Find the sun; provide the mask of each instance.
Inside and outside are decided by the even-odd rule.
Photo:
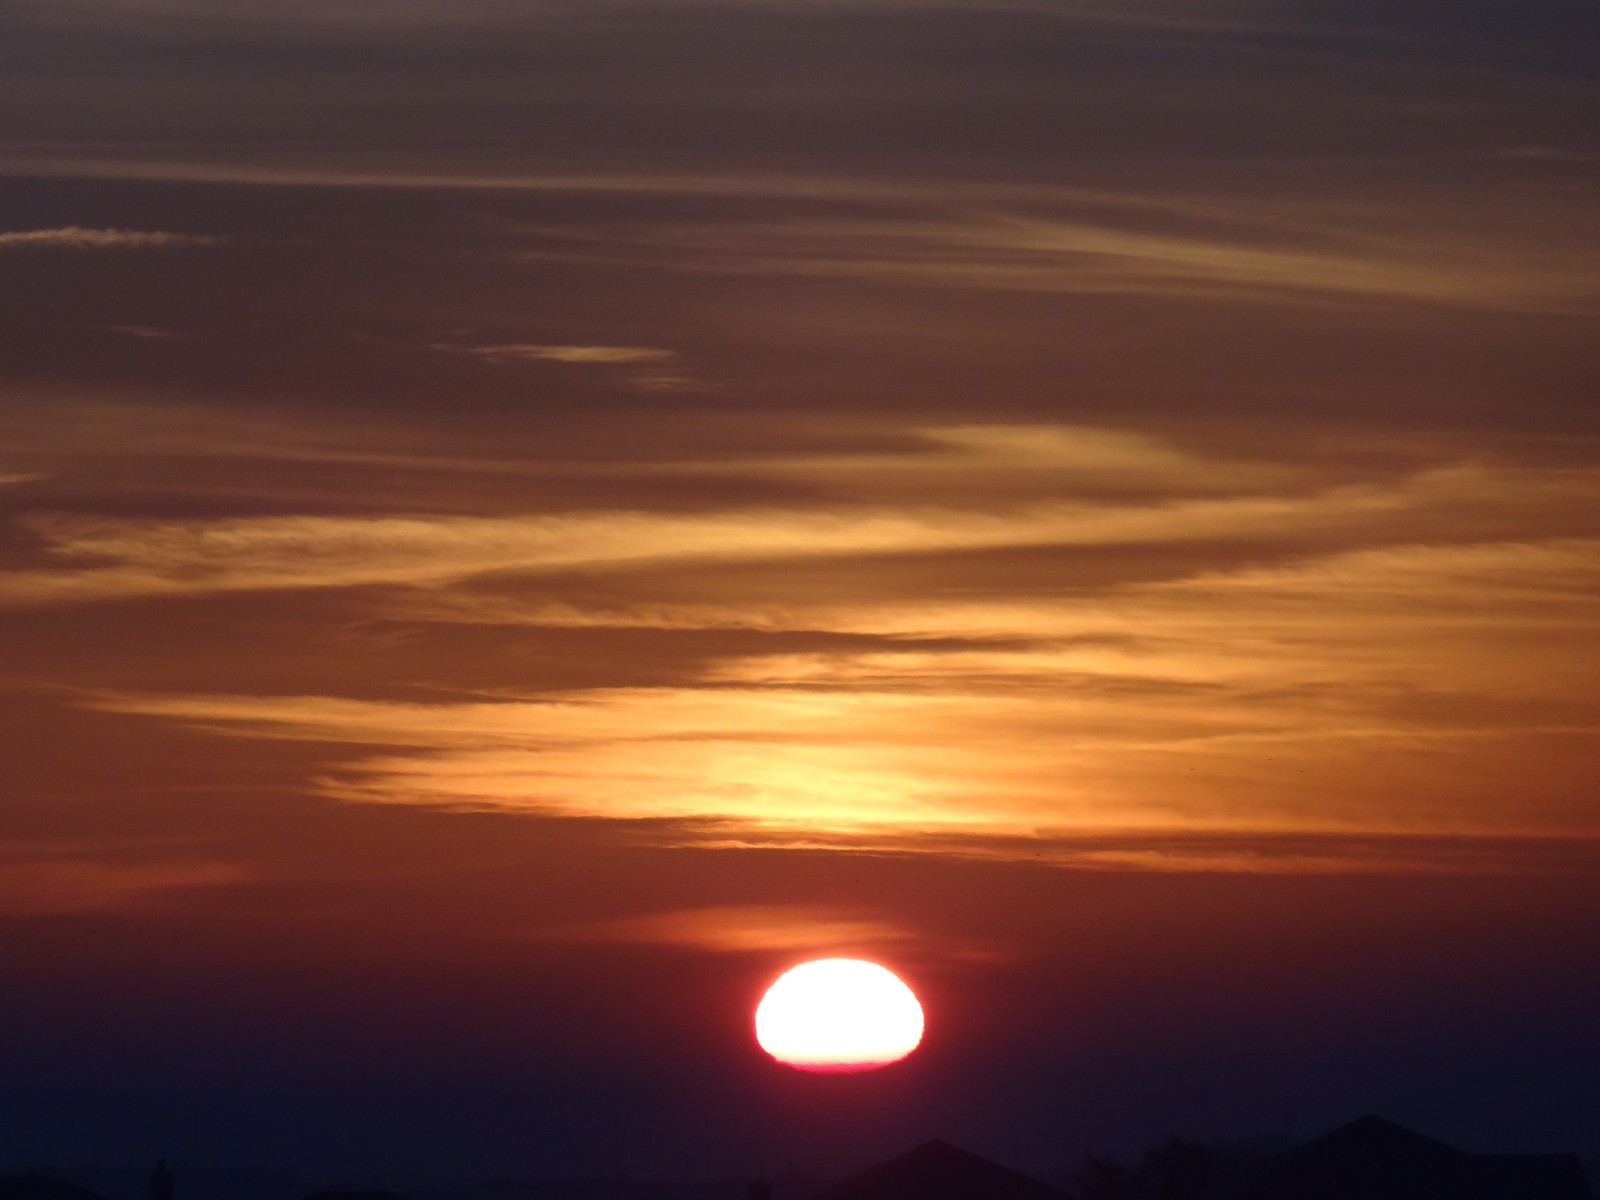
[[[785,972],[768,989],[754,1014],[757,1043],[777,1061],[799,1069],[820,1072],[853,1072],[880,1068],[903,1059],[919,1046],[924,1032],[924,1011],[910,988],[886,967],[860,959],[831,958],[807,962]]]

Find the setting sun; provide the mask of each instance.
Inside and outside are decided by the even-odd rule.
[[[883,1067],[907,1057],[920,1043],[924,1028],[923,1009],[911,989],[887,968],[865,960],[834,958],[807,962],[786,972],[767,991],[755,1013],[756,1040],[777,1061],[804,1070],[823,1072],[863,1071]]]

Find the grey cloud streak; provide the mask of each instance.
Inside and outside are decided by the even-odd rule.
[[[91,229],[73,226],[59,228],[0,232],[0,252],[51,249],[63,249],[75,251],[92,251],[143,250],[207,246],[219,244],[223,240],[215,236],[122,229]]]
[[[1259,162],[1262,152],[1436,157],[1489,136],[1502,146],[1547,143],[1579,150],[1594,79],[1573,72],[1597,34],[1577,6],[1551,2],[1508,23],[1529,36],[1515,39],[1487,6],[1451,6],[1447,21],[1418,6],[1287,4],[1150,6],[693,3],[411,7],[415,19],[331,19],[302,12],[264,19],[256,7],[27,5],[13,11],[8,37],[17,71],[0,99],[28,153],[93,159],[110,136],[121,145],[103,159],[129,158],[140,140],[160,142],[169,161],[258,163],[285,156],[326,169],[360,159],[451,174],[485,162],[785,162],[1043,178],[1127,172],[1148,157]],[[1473,125],[1488,96],[1499,110],[1492,128]]]

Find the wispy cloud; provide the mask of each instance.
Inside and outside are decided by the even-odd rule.
[[[1192,832],[1169,830],[1074,834],[1057,838],[940,840],[936,838],[880,839],[870,850],[877,854],[938,854],[981,861],[1018,862],[1067,870],[1119,873],[1269,875],[1523,875],[1555,872],[1592,873],[1600,863],[1600,837],[1439,836],[1396,833],[1364,834],[1327,830],[1302,833]],[[729,839],[709,844],[731,849],[772,848],[785,845],[798,850],[840,850],[840,846],[821,840],[796,839],[786,842]]]
[[[193,335],[181,330],[149,325],[133,324],[92,325],[88,328],[140,341],[153,342],[171,342],[185,340]]]
[[[84,859],[51,859],[38,861],[0,863],[0,914],[57,914],[116,911],[144,908],[190,890],[212,888],[241,883],[253,877],[253,871],[240,863],[189,859],[131,863]]]
[[[534,343],[495,343],[487,344],[440,342],[430,346],[434,351],[471,357],[486,363],[499,365],[545,362],[581,367],[625,368],[620,375],[624,386],[636,391],[663,393],[703,392],[714,390],[688,371],[675,351],[645,346],[540,344]]]
[[[84,457],[128,462],[133,470],[148,459],[221,460],[277,464],[335,463],[393,468],[436,489],[442,476],[470,476],[558,471],[564,464],[518,457],[443,453],[425,432],[379,427],[369,421],[336,412],[292,416],[281,412],[238,410],[168,400],[83,398],[36,394],[8,410],[0,410],[0,437],[11,447],[56,459]],[[98,327],[108,332],[154,340],[179,340],[189,335],[175,331],[149,331],[131,335],[120,327]],[[292,488],[292,473],[278,470],[274,478]],[[270,481],[256,477],[249,485],[260,489]]]
[[[226,239],[215,236],[156,231],[141,231],[125,229],[97,229],[74,226],[21,231],[0,231],[0,250],[61,249],[78,251],[139,250],[209,246],[219,244]]]
[[[1300,555],[1081,592],[1023,592],[939,586],[943,594],[707,596],[676,604],[620,591],[590,607],[444,589],[415,593],[413,613],[444,621],[808,631],[875,640],[877,644],[722,652],[675,686],[601,687],[424,704],[332,697],[104,696],[93,703],[239,735],[369,747],[318,783],[327,795],[351,802],[494,810],[623,821],[654,840],[1007,855],[1110,869],[1396,869],[1423,851],[1396,851],[1383,839],[1593,836],[1600,833],[1585,782],[1600,733],[1600,663],[1571,649],[1600,635],[1600,539],[1548,535],[1541,538],[1377,545]],[[1502,526],[1518,509],[1533,526],[1597,481],[1560,470],[1541,492],[1526,472],[1444,471],[1371,503],[1368,538],[1444,501],[1436,526],[1459,540],[1468,519]],[[880,540],[791,541],[787,551],[803,556],[843,544],[864,555],[953,546],[947,527],[929,541],[906,540],[913,523]],[[1271,510],[1309,533],[1352,512],[1313,495],[1310,508]],[[1181,536],[1187,523],[1145,526],[1113,504],[1099,515],[1131,538]],[[783,525],[755,527],[732,553],[773,555]],[[1246,534],[1254,508],[1227,504],[1209,536]],[[1246,838],[1250,846],[1166,844],[1159,835]],[[636,533],[661,553],[673,527],[652,524]],[[592,555],[604,526],[586,525],[580,536]],[[713,536],[703,562],[725,561],[726,545]],[[1450,863],[1486,862],[1494,855],[1451,851]],[[1525,771],[1530,752],[1541,761],[1536,784]]]
[[[1198,496],[1301,491],[1315,483],[1315,474],[1307,465],[1278,461],[1231,459],[1194,453],[1139,433],[1082,426],[988,424],[923,428],[915,431],[916,445],[895,451],[838,453],[824,456],[768,458],[729,463],[676,466],[676,470],[735,471],[753,477],[792,480],[827,489],[827,494],[865,497],[959,495],[973,507],[1005,495],[1104,497],[1122,495]]]
[[[1303,462],[1220,458],[1140,435],[1068,427],[964,426],[923,431],[894,451],[728,461],[728,475],[804,482],[809,502],[681,513],[593,510],[562,515],[319,517],[170,521],[37,518],[47,564],[0,575],[0,599],[18,606],[231,592],[383,585],[363,609],[401,635],[454,625],[514,645],[521,626],[594,630],[594,656],[640,654],[625,628],[697,631],[694,653],[634,672],[625,660],[554,685],[401,704],[390,690],[339,695],[95,694],[86,703],[231,735],[341,746],[316,789],[336,800],[611,821],[651,842],[1002,856],[1099,869],[1252,870],[1491,869],[1494,841],[1600,835],[1589,782],[1600,731],[1600,662],[1572,650],[1600,638],[1600,475],[1588,468],[1459,462],[1383,470],[1355,483]]]
[[[632,365],[671,362],[677,357],[673,351],[647,347],[592,345],[558,345],[515,343],[476,345],[457,345],[442,343],[432,347],[438,350],[469,355],[490,362],[545,361],[578,365]]]
[[[31,604],[131,596],[380,584],[429,585],[491,572],[535,573],[677,561],[714,563],[779,558],[920,553],[969,549],[1214,538],[1285,529],[1300,521],[1369,515],[1400,507],[1392,495],[1357,490],[1301,499],[1251,498],[1119,507],[1047,503],[1001,513],[966,513],[940,509],[841,507],[825,511],[757,510],[690,518],[638,512],[511,518],[289,518],[167,523],[49,518],[29,522],[65,567],[0,575],[0,602]]]
[[[1386,301],[1492,310],[1591,313],[1600,308],[1592,261],[1574,261],[1560,246],[1492,246],[1424,231],[1403,239],[1392,229],[1366,230],[1359,221],[1339,227],[1284,227],[1276,216],[1259,223],[1241,213],[1233,230],[1204,234],[1170,231],[1151,223],[1149,210],[1134,203],[1125,215],[1140,218],[1139,226],[1091,222],[1080,217],[999,210],[932,215],[893,215],[670,227],[609,242],[605,250],[587,251],[579,245],[528,252],[530,257],[556,260],[663,263],[679,269],[760,275],[852,278],[989,290],[1073,294],[1136,294],[1311,302]]]
[[[1027,182],[913,181],[834,174],[638,172],[626,170],[509,175],[371,173],[240,167],[211,163],[165,167],[96,163],[80,173],[311,184],[513,189],[534,193],[677,197],[857,207],[860,214],[662,221],[612,227],[578,222],[525,230],[538,245],[519,253],[532,260],[641,265],[745,275],[857,278],[949,287],[1065,294],[1133,294],[1310,302],[1392,302],[1502,311],[1593,313],[1600,304],[1593,256],[1573,249],[1574,213],[1545,196],[1538,220],[1491,230],[1465,209],[1446,221],[1405,193],[1336,202],[1325,195],[1264,197],[1179,187],[1151,193]],[[624,366],[671,363],[675,352],[652,346],[509,341],[477,343],[445,341],[432,348],[500,363],[539,361]],[[47,247],[102,249],[210,245],[227,240],[213,235],[72,227],[0,233],[0,248]],[[39,170],[72,173],[72,163],[51,162]]]
[[[1306,488],[1303,473],[1285,469],[1238,467],[1240,494],[1228,494],[1221,482],[1232,467],[1162,454],[1135,439],[1067,439],[959,434],[954,458],[896,464],[912,475],[1005,479],[1008,462],[1037,481],[1032,493],[964,494],[959,506],[930,504],[927,486],[910,495],[882,495],[884,481],[896,473],[868,454],[848,474],[835,462],[779,464],[773,469],[851,482],[861,495],[799,507],[734,508],[686,515],[633,511],[490,517],[288,517],[203,521],[144,521],[42,516],[28,521],[59,566],[0,574],[0,603],[32,605],[131,596],[371,585],[434,586],[489,573],[545,574],[574,569],[639,569],[656,563],[713,564],[833,557],[929,555],[987,550],[1299,539],[1310,551],[1328,537],[1462,541],[1478,521],[1502,529],[1519,521],[1530,539],[1573,525],[1565,514],[1600,501],[1600,472],[1577,470],[1530,471],[1465,465],[1427,470],[1387,481]],[[1129,458],[1136,458],[1153,495],[1098,496],[1120,469],[1137,479]],[[1037,499],[1053,483],[1066,495]]]
[[[875,629],[888,636],[985,633],[1012,643],[738,655],[717,660],[694,686],[584,689],[530,698],[411,704],[318,697],[104,696],[93,703],[231,734],[371,747],[319,782],[325,795],[351,802],[503,811],[621,821],[649,840],[709,846],[758,845],[1002,857],[1100,869],[1245,870],[1501,869],[1494,840],[1600,836],[1585,782],[1600,733],[1600,666],[1571,654],[1571,642],[1600,634],[1600,543],[1396,549],[1132,589],[1099,601],[908,604],[806,613],[815,627]],[[1536,784],[1525,773],[1528,753],[1542,764]],[[1511,854],[1524,867],[1544,851]]]
[[[549,940],[680,947],[722,953],[742,953],[783,951],[826,952],[859,952],[918,940],[918,934],[898,923],[847,909],[813,905],[734,905],[676,911],[562,927],[538,935]]]

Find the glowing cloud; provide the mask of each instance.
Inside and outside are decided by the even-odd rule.
[[[737,641],[703,637],[693,657],[652,662],[649,686],[618,684],[615,671],[539,691],[457,694],[412,704],[384,695],[94,694],[87,703],[238,735],[344,746],[315,788],[342,801],[611,820],[654,843],[810,847],[1015,857],[1110,869],[1296,870],[1489,868],[1497,856],[1466,847],[1474,839],[1589,838],[1599,833],[1587,783],[1600,730],[1600,663],[1571,649],[1600,635],[1600,544],[1583,516],[1600,506],[1600,474],[1591,469],[1450,463],[1353,482],[1287,461],[1227,461],[1139,435],[1064,427],[964,426],[922,431],[891,452],[732,462],[730,475],[776,473],[817,486],[812,503],[685,513],[581,511],[558,515],[274,518],[166,521],[34,517],[43,552],[0,578],[0,601],[31,606],[132,597],[383,585],[360,604],[393,632],[502,625],[613,632],[629,628],[746,632]],[[762,936],[700,919],[647,932],[710,941]]]
[[[466,353],[490,362],[545,361],[578,365],[624,365],[655,364],[673,361],[677,357],[674,352],[657,348],[595,345],[553,345],[513,343],[458,347],[442,346],[436,348]]]
[[[806,950],[883,945],[911,940],[915,936],[910,930],[891,922],[825,906],[738,905],[669,912],[560,929],[544,935],[554,940],[673,946],[723,953],[741,953]]]

